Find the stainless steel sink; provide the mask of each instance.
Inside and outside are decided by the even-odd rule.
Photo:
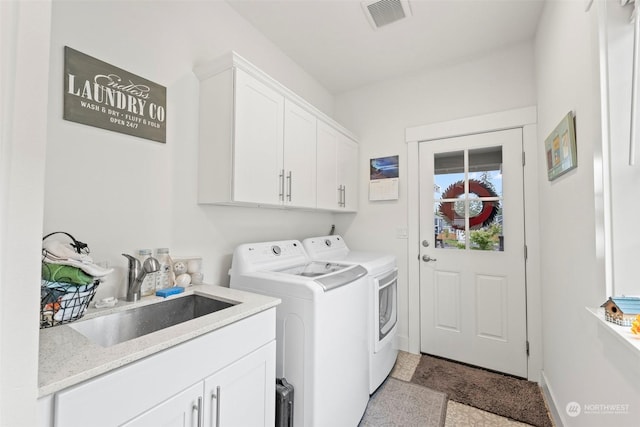
[[[160,302],[93,318],[70,323],[69,326],[85,336],[95,343],[107,347],[152,333],[174,325],[188,321],[211,313],[219,311],[237,304],[195,294],[173,298]]]

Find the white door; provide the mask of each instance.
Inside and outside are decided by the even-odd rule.
[[[420,143],[420,286],[421,352],[527,378],[525,259],[522,148],[522,129],[505,130]]]

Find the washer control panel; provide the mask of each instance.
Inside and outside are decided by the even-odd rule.
[[[302,243],[308,255],[313,259],[320,259],[327,256],[334,257],[348,253],[349,250],[341,236],[337,235],[331,235],[329,236],[317,237],[305,239]]]
[[[308,256],[302,244],[296,240],[290,240],[288,241],[283,241],[256,243],[240,245],[236,250],[234,254],[234,268],[238,267],[242,271],[271,270],[279,269],[284,265],[294,265],[307,262]]]

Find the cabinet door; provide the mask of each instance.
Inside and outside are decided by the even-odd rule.
[[[315,116],[289,100],[285,100],[284,125],[284,153],[285,187],[284,204],[297,207],[316,208],[316,124],[317,120]]]
[[[337,177],[338,184],[342,186],[342,206],[345,211],[356,212],[358,204],[358,144],[340,133],[336,152],[338,165],[337,170]]]
[[[242,70],[236,69],[235,82],[235,102],[233,164],[233,201],[238,202],[247,202],[274,205],[281,204],[280,196],[283,183],[281,175],[283,168],[283,125],[284,97],[271,88],[260,82]],[[216,167],[216,159],[211,159],[211,167]]]
[[[202,425],[197,420],[202,416],[203,408],[203,401],[202,396],[203,388],[202,381],[189,388],[122,425],[122,427],[194,427]]]
[[[339,132],[324,122],[318,121],[317,126],[317,207],[323,209],[330,209],[334,210],[339,208],[340,194],[337,178],[337,169],[336,156],[339,137]]]
[[[237,361],[205,380],[204,396],[206,401],[204,415],[204,425],[210,427],[246,427],[273,426],[275,422],[275,340]]]
[[[41,398],[37,400],[38,423],[38,427],[53,427],[53,415],[54,411],[53,400],[53,395],[49,395]]]

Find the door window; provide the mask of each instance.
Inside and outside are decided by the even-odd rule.
[[[434,153],[434,228],[436,248],[465,250],[504,251],[503,219],[502,162],[502,146],[438,153]]]

